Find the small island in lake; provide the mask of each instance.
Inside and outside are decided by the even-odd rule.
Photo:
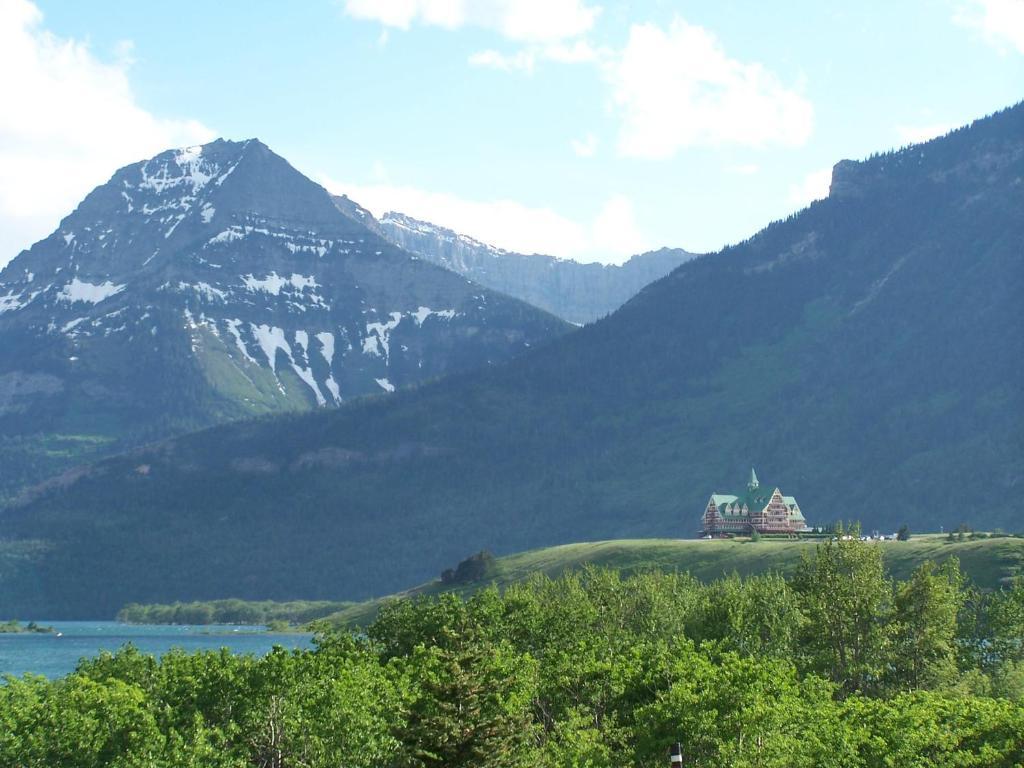
[[[4,622],[0,622],[0,634],[33,633],[55,633],[54,627],[39,625],[32,621],[22,625],[17,619]]]

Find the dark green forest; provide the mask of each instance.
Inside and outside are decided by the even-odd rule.
[[[857,163],[840,163],[832,195],[736,246],[690,261],[646,289],[613,315],[507,363],[327,413],[286,416],[216,428],[101,463],[1,513],[2,547],[32,540],[43,545],[0,584],[0,614],[60,617],[112,615],[125,603],[220,599],[364,599],[424,582],[475,550],[501,554],[580,540],[694,536],[708,496],[742,484],[754,464],[765,482],[797,497],[811,525],[858,518],[869,529],[929,531],[961,525],[1017,532],[1022,516],[1015,481],[1024,469],[1024,302],[1024,213],[1024,105],[1018,105],[936,140]]]
[[[678,573],[650,572],[625,578],[615,571],[595,569],[483,591],[463,600],[455,595],[391,602],[364,633],[322,631],[313,650],[275,650],[262,659],[215,652],[167,654],[159,661],[130,647],[84,661],[64,679],[7,678],[0,687],[0,765],[22,768],[174,767],[267,768],[347,766],[429,768],[545,766],[604,768],[666,766],[669,744],[682,743],[686,765],[696,768],[1011,768],[1024,762],[1024,583],[981,594],[964,581],[956,561],[923,564],[904,581],[886,578],[879,548],[854,540],[822,543],[789,580],[772,574],[724,579],[705,585]]]

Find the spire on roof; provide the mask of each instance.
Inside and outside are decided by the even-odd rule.
[[[750,479],[748,484],[748,488],[752,490],[759,487],[759,482],[754,468],[751,468],[751,472]]]

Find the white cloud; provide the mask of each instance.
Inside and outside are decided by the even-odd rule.
[[[759,164],[749,163],[747,164],[738,164],[729,166],[726,170],[730,173],[738,175],[747,176],[755,175],[759,172],[760,168]]]
[[[604,205],[593,223],[591,233],[592,247],[600,246],[604,252],[615,254],[630,255],[650,249],[650,243],[638,228],[632,203],[625,195],[614,195]]]
[[[1019,53],[1024,54],[1024,0],[969,0],[958,8],[954,15],[954,21],[959,25],[979,31],[989,44],[1004,52],[1007,48],[1014,49]]]
[[[534,71],[536,60],[536,56],[534,52],[524,49],[512,54],[504,54],[498,51],[490,49],[473,53],[468,60],[472,66],[495,69],[507,72],[518,71],[529,73]]]
[[[900,144],[912,144],[925,142],[931,139],[944,135],[958,126],[956,124],[946,123],[934,123],[925,125],[900,125],[896,126],[896,132],[899,138]]]
[[[127,74],[132,48],[123,42],[117,46],[115,63],[100,62],[84,42],[57,37],[43,28],[41,11],[28,0],[0,0],[0,105],[0,244],[0,267],[33,242],[48,234],[87,192],[110,177],[117,168],[169,147],[207,141],[214,133],[197,121],[161,119],[139,107],[132,92]]]
[[[756,63],[744,63],[728,56],[712,32],[676,17],[667,31],[653,24],[633,25],[625,50],[603,70],[612,88],[612,100],[622,119],[619,148],[624,155],[651,158],[669,158],[684,147],[727,145],[763,146],[768,144],[801,145],[811,136],[814,108],[797,90],[784,86],[775,74]]]
[[[599,142],[597,137],[593,133],[588,133],[584,139],[571,139],[570,144],[573,151],[577,156],[586,158],[593,157],[597,150]]]
[[[809,173],[799,182],[790,186],[788,196],[789,203],[799,210],[815,201],[828,197],[832,172],[832,168],[824,168]]]
[[[539,253],[585,261],[620,263],[630,256],[650,248],[650,243],[637,226],[633,206],[624,195],[612,195],[590,221],[579,222],[550,209],[527,206],[512,200],[470,200],[446,193],[432,192],[414,187],[387,183],[357,184],[337,181],[321,175],[320,182],[336,195],[344,193],[379,217],[388,211],[396,211],[449,228],[495,246],[522,253]]]
[[[610,53],[607,49],[594,48],[590,43],[584,40],[577,40],[573,44],[555,43],[528,46],[509,54],[490,49],[473,53],[469,58],[469,63],[474,66],[485,67],[508,72],[518,71],[532,74],[538,61],[551,61],[564,64],[593,63],[608,57]]]
[[[554,43],[546,45],[542,48],[542,57],[549,60],[564,63],[588,63],[598,61],[608,56],[611,51],[603,48],[594,48],[587,40],[578,40],[569,45],[562,43]]]
[[[379,21],[383,25],[407,30],[415,23],[452,29],[470,25],[490,29],[511,40],[526,42],[556,41],[577,37],[590,31],[600,11],[600,7],[588,5],[584,0],[345,0],[344,6],[347,13],[356,18]]]

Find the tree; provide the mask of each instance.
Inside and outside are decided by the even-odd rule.
[[[418,646],[409,657],[394,662],[400,688],[407,692],[401,720],[393,732],[400,745],[396,764],[402,768],[474,768],[485,765],[500,768],[515,768],[535,765],[531,702],[536,690],[536,666],[532,659],[515,652],[506,644],[493,644],[471,637],[456,637],[450,632],[443,647]]]
[[[346,634],[317,637],[317,652],[302,651],[290,652],[277,647],[256,665],[248,676],[246,705],[239,718],[251,765],[272,768],[298,766],[345,766],[349,768],[371,768],[390,764],[397,754],[398,744],[391,732],[398,724],[398,693],[375,653],[362,642]]]
[[[664,765],[667,746],[680,740],[688,765],[709,768],[736,766],[764,768],[844,768],[852,764],[835,721],[837,712],[830,685],[815,677],[801,683],[792,664],[782,660],[743,659],[731,653],[716,657],[693,654],[681,656],[672,668],[672,685],[659,693],[653,703],[639,709],[636,715],[636,765]]]
[[[930,692],[919,691],[887,700],[853,697],[844,702],[843,716],[848,734],[856,739],[858,758],[847,763],[868,768],[888,768],[892,766],[912,766],[916,768],[959,766],[966,768],[1016,768],[1024,762],[1024,709],[1009,702],[982,698],[956,698]]]
[[[795,574],[793,587],[799,597],[806,621],[799,654],[803,668],[833,680],[846,692],[877,690],[888,667],[891,651],[889,622],[892,599],[892,587],[885,575],[880,548],[875,544],[859,541],[859,528],[853,527],[845,537],[841,527],[837,531],[837,540],[818,545],[814,557],[804,556]]]
[[[899,528],[897,535],[897,540],[902,541],[908,541],[911,537],[911,533],[907,525],[905,524]]]
[[[697,642],[712,640],[718,642],[722,648],[736,651],[742,655],[769,656],[788,659],[793,657],[803,620],[797,596],[783,577],[776,574],[764,574],[741,579],[736,573],[709,585],[701,590],[702,601],[699,609],[695,610],[686,631]]]
[[[1024,580],[1019,579],[1011,588],[1000,590],[990,595],[987,607],[987,617],[988,639],[995,659],[999,662],[1024,662]]]
[[[51,684],[41,678],[7,679],[0,687],[0,764],[7,766],[59,766],[63,768],[140,767],[153,764],[164,751],[166,742],[146,704],[144,693],[137,687],[118,680],[99,682],[76,675],[72,675]]]
[[[956,676],[957,634],[958,615],[965,599],[958,559],[951,558],[938,567],[928,560],[915,570],[909,580],[898,585],[894,601],[894,660],[889,675],[889,685],[898,690],[935,689],[951,683]]]
[[[496,559],[492,553],[486,550],[482,550],[460,562],[455,569],[449,568],[442,572],[441,577],[442,583],[449,584],[469,584],[491,578],[496,575],[498,567]]]

